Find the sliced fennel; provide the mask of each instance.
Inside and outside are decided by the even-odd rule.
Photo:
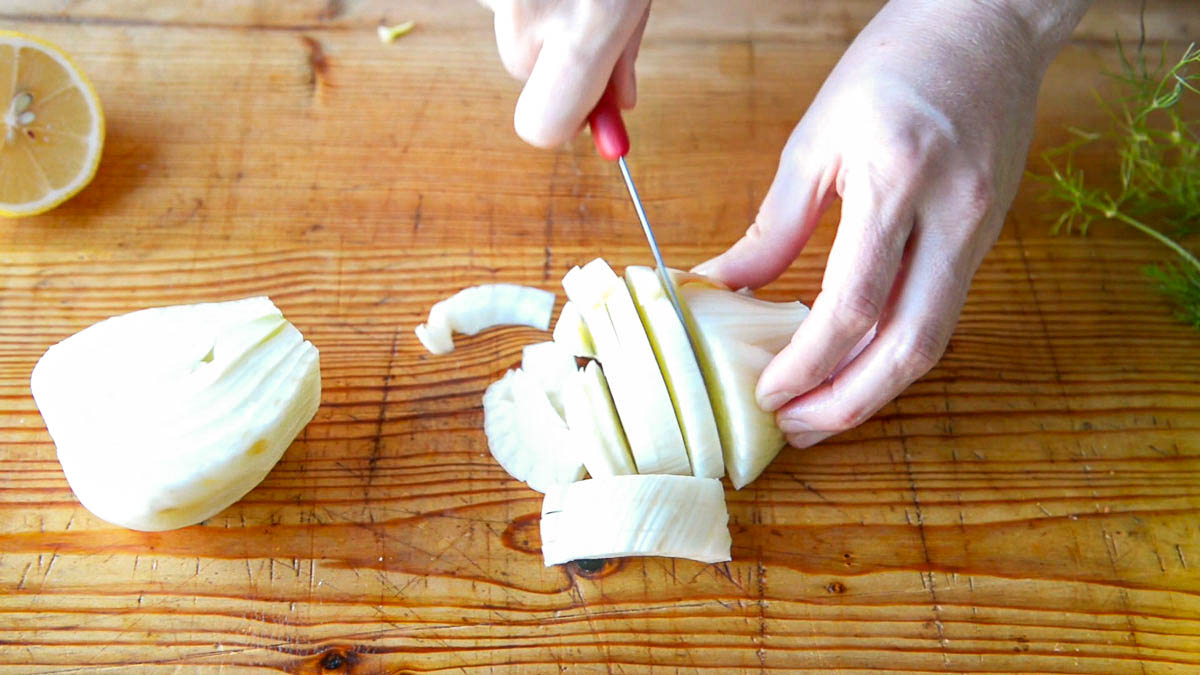
[[[561,417],[565,416],[563,402],[563,390],[578,371],[575,357],[559,344],[549,341],[526,345],[522,351],[522,370],[532,376],[546,394],[550,402]]]
[[[593,339],[599,361],[603,364],[613,398],[639,473],[690,474],[691,470],[686,448],[663,377],[626,285],[602,259],[595,259],[582,268],[576,267],[569,271],[562,282],[569,298],[578,308]]]
[[[691,462],[692,474],[698,477],[720,478],[725,472],[720,439],[711,403],[699,365],[683,325],[656,272],[649,267],[631,266],[625,269],[625,278],[667,387]]]
[[[463,289],[451,297],[437,303],[431,308],[427,322],[418,326],[415,332],[422,345],[433,354],[446,354],[454,349],[452,331],[472,336],[487,328],[504,325],[523,325],[544,330],[548,329],[554,304],[554,293],[540,289],[512,284],[487,284]]]
[[[771,359],[787,345],[798,326],[808,313],[808,308],[798,302],[775,303],[715,287],[704,278],[693,275],[677,275],[675,280],[692,333],[696,340],[697,354],[707,382],[724,453],[726,470],[734,487],[739,489],[757,478],[787,442],[775,423],[774,415],[759,408],[755,395],[755,387],[759,376]]]
[[[225,509],[259,484],[318,409],[321,391],[318,353],[265,296],[236,301],[152,308],[103,320],[49,348],[34,368],[30,386],[72,490],[87,509],[106,521],[131,529],[157,531],[193,525]]]
[[[684,558],[710,563],[730,561],[731,539],[728,528],[728,515],[721,483],[714,479],[672,475],[629,475],[590,479],[562,486],[547,493],[544,499],[540,526],[544,560],[546,567],[575,560],[629,556],[658,556]]]
[[[543,493],[557,485],[578,480],[584,476],[584,467],[578,456],[570,431],[563,419],[555,409],[536,378],[522,370],[511,370],[500,380],[491,384],[483,395],[484,427],[490,451],[503,468],[513,477],[526,482],[533,489]]]
[[[622,427],[602,370],[596,361],[590,361],[584,370],[576,373],[569,381],[564,393],[566,419],[584,465],[592,478],[636,473],[628,442]]]
[[[576,356],[588,358],[595,358],[596,352],[592,337],[575,303],[569,301],[564,304],[553,330],[553,340]]]

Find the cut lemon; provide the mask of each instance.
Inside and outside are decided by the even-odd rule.
[[[100,102],[92,86],[83,73],[61,49],[44,41],[14,32],[0,31],[0,111],[3,121],[0,131],[0,215],[12,217],[38,214],[56,206],[80,191],[94,176],[103,147],[105,126]]]

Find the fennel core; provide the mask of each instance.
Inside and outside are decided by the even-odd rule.
[[[1105,132],[1091,132],[1070,128],[1076,139],[1042,155],[1051,173],[1032,177],[1045,186],[1045,199],[1065,205],[1051,231],[1086,234],[1090,224],[1101,219],[1124,224],[1154,239],[1172,251],[1174,259],[1144,269],[1145,274],[1156,282],[1160,291],[1175,305],[1177,318],[1200,331],[1200,260],[1183,242],[1200,231],[1200,123],[1186,120],[1179,104],[1186,94],[1200,95],[1200,49],[1190,43],[1178,61],[1164,71],[1165,52],[1155,70],[1148,69],[1141,45],[1132,61],[1117,41],[1123,72],[1112,76],[1123,85],[1124,94],[1114,101],[1099,101],[1112,117],[1112,128]],[[1119,184],[1113,188],[1092,187],[1085,181],[1084,172],[1073,164],[1074,151],[1091,143],[1104,143],[1119,159]]]

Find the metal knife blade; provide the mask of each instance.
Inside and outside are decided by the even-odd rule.
[[[662,284],[691,344],[692,350],[696,354],[696,345],[693,339],[673,280],[663,260],[655,235],[647,217],[638,192],[624,157],[617,158],[618,165],[656,264],[656,270]]]

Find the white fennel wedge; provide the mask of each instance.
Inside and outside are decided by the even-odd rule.
[[[640,266],[628,266],[625,271],[625,277],[667,387],[689,455],[694,477],[719,478],[725,474],[720,438],[711,402],[699,364],[682,322],[656,272],[651,268]]]
[[[675,475],[628,475],[584,480],[554,489],[545,495],[540,526],[544,564],[549,566],[576,560],[631,556],[657,556],[692,559],[706,564],[731,560],[731,541],[723,489],[719,480]]]
[[[597,358],[603,366],[613,398],[639,473],[690,474],[691,468],[682,434],[660,369],[626,285],[602,259],[596,259],[581,268],[577,267],[569,271],[562,282],[569,299],[577,306],[596,347]]]
[[[544,330],[549,328],[555,298],[553,293],[541,289],[511,284],[487,284],[466,288],[431,307],[427,321],[416,328],[415,332],[422,345],[434,355],[450,353],[454,348],[452,332],[474,335],[488,328],[505,325],[522,325]]]
[[[564,390],[579,371],[574,356],[566,349],[557,343],[548,341],[526,345],[522,351],[522,370],[532,376],[545,392],[557,412],[565,418],[563,399]]]
[[[808,312],[808,308],[799,302],[769,302],[714,286],[712,282],[696,275],[680,274],[675,279],[696,344],[698,357],[707,382],[721,440],[727,472],[734,487],[739,489],[757,478],[783,447],[787,441],[776,425],[773,413],[763,411],[757,404],[755,389],[758,378],[770,360],[786,346]]]
[[[564,399],[567,423],[577,444],[580,456],[591,478],[637,473],[634,462],[604,375],[597,361],[590,361],[584,370],[576,373],[564,391]]]
[[[231,505],[260,483],[316,412],[321,394],[318,352],[265,296],[236,301],[151,308],[103,320],[49,348],[33,370],[30,386],[72,490],[87,509],[104,520],[134,530],[161,531],[199,523]]]
[[[573,302],[567,301],[564,305],[556,322],[553,331],[553,340],[562,346],[575,356],[589,358],[594,358],[596,354],[594,343],[581,314]]]
[[[534,377],[520,369],[514,369],[488,387],[483,396],[484,428],[490,452],[511,476],[526,483],[534,490],[545,492],[554,486],[578,480],[584,476],[584,468],[565,422],[554,408],[544,390]]]

